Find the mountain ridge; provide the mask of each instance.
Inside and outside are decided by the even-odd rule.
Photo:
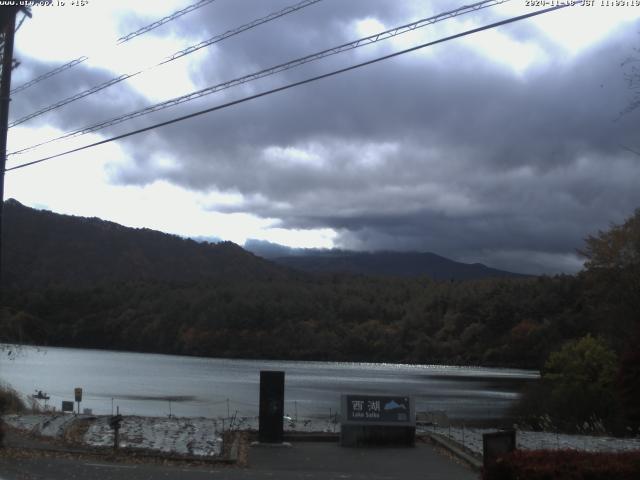
[[[369,252],[362,252],[334,249],[310,249],[290,248],[269,242],[252,240],[245,243],[245,249],[272,261],[304,272],[325,274],[332,273],[410,277],[427,276],[434,280],[473,280],[487,278],[522,278],[532,276],[493,268],[480,263],[465,263],[456,261],[432,252],[422,252],[410,251],[406,252],[385,250]]]
[[[490,268],[481,264],[464,264],[430,252],[356,252],[341,250],[291,249],[275,244],[268,244],[274,253],[293,252],[293,255],[263,257],[259,249],[248,250],[228,241],[215,243],[203,242],[145,228],[133,228],[97,218],[68,215],[30,208],[13,199],[5,201],[4,215],[3,270],[3,281],[6,286],[24,288],[48,286],[88,286],[113,282],[147,281],[197,282],[205,280],[250,280],[299,279],[308,275],[344,274],[349,275],[410,277],[428,277],[434,280],[472,280],[488,278],[509,278],[526,276]]]
[[[78,217],[29,208],[14,199],[6,200],[4,209],[3,280],[6,285],[23,287],[56,285],[89,286],[105,282],[150,280],[188,282],[226,278],[248,278],[266,280],[273,278],[287,278],[293,275],[289,270],[246,251],[232,242],[202,243],[146,228],[132,228],[94,217]]]

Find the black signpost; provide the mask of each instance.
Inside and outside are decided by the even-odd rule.
[[[77,414],[81,413],[80,412],[80,403],[82,400],[82,388],[78,387],[74,389],[74,393],[75,401],[77,404]]]
[[[285,372],[281,371],[260,371],[260,395],[259,418],[259,443],[283,443],[284,390]]]
[[[111,417],[109,421],[110,426],[114,432],[114,450],[119,448],[119,432],[123,418],[119,413],[116,415]]]
[[[356,446],[366,444],[372,444],[415,445],[415,408],[413,399],[409,396],[359,395],[342,395],[341,400],[342,413],[340,445],[347,446]]]
[[[504,430],[506,431],[501,431],[483,434],[483,463],[485,467],[494,462],[500,457],[513,451],[516,449],[516,430]]]

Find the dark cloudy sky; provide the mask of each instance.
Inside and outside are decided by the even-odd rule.
[[[76,215],[95,216],[138,227],[143,226],[182,235],[219,237],[241,243],[252,237],[292,246],[431,251],[454,259],[530,273],[576,272],[582,263],[575,253],[586,235],[622,221],[640,206],[640,156],[627,149],[640,151],[640,109],[620,116],[633,97],[623,78],[630,64],[621,65],[640,45],[640,7],[572,7],[440,45],[123,140],[7,174],[5,194],[28,205]],[[462,6],[456,1],[326,0],[236,36],[10,129],[10,151],[153,104],[390,28]],[[84,7],[37,7],[16,36],[16,55],[22,63],[13,76],[15,86],[80,55],[90,56],[89,61],[13,96],[11,115],[13,120],[119,75],[133,72],[181,49],[296,3],[292,0],[219,0],[116,48],[114,40],[194,2],[187,1],[91,1]],[[532,10],[521,0],[515,0],[236,87],[66,142],[59,142],[10,159],[10,166],[386,54]]]

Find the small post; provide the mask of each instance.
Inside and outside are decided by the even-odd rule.
[[[226,399],[227,409],[227,418],[230,418],[230,405],[229,398]]]
[[[119,430],[121,426],[121,423],[123,419],[119,412],[119,405],[117,408],[117,415],[111,417],[110,421],[110,425],[114,432],[114,450],[117,450],[119,447]]]
[[[169,406],[169,418],[173,417],[172,416],[171,405],[171,400],[168,400]]]
[[[465,426],[463,422],[462,429],[462,444],[464,448],[465,446]]]
[[[330,425],[332,425],[334,433],[335,433],[335,422],[333,418],[332,411],[331,407],[330,406],[329,413],[329,419]]]
[[[117,450],[119,445],[119,424],[116,423],[114,426],[114,450]]]

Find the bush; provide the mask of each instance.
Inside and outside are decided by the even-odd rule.
[[[550,408],[551,416],[578,424],[591,423],[593,419],[609,420],[616,413],[615,380],[617,360],[615,355],[602,340],[587,335],[579,340],[569,342],[560,350],[551,354],[544,367],[542,374],[543,381],[549,383],[551,387]]]
[[[483,480],[620,480],[637,480],[640,476],[640,452],[610,453],[602,453],[580,452],[572,450],[544,451],[526,451],[518,450],[502,457],[497,461],[483,470],[482,476]]]
[[[18,413],[26,411],[26,406],[15,390],[5,386],[0,385],[0,449],[3,445],[4,433],[4,425],[1,416],[7,413]]]
[[[0,386],[0,415],[10,413],[20,413],[25,412],[27,408],[24,402],[16,391],[11,388],[4,386]]]
[[[632,337],[628,347],[621,357],[617,378],[617,386],[626,422],[627,428],[632,432],[640,433],[640,326],[634,337]]]
[[[541,373],[541,380],[524,392],[515,411],[518,416],[531,426],[546,429],[545,425],[551,426],[554,430],[560,429],[568,431],[591,432],[614,428],[619,416],[619,403],[616,397],[616,375],[617,361],[616,357],[603,340],[588,335],[580,339],[569,342],[558,351],[551,353]],[[544,422],[537,421],[544,418]]]

